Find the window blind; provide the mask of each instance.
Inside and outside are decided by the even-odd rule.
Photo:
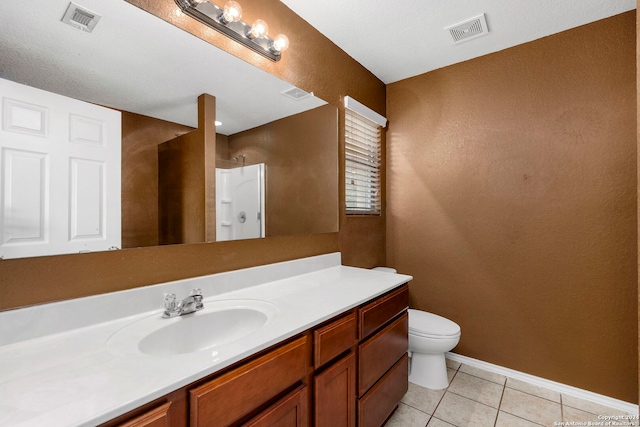
[[[345,109],[345,154],[346,162],[345,166],[346,192],[346,213],[352,215],[381,215],[381,179],[380,175],[381,153],[381,134],[380,125],[349,109]]]

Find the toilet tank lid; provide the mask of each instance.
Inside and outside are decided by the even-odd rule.
[[[460,334],[460,326],[454,322],[444,317],[431,313],[414,309],[409,309],[409,331],[415,332],[417,334],[422,335],[426,334],[440,336],[451,336]]]

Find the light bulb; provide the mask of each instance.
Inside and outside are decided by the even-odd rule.
[[[225,25],[231,22],[236,22],[240,20],[242,16],[242,8],[237,2],[233,1],[228,1],[225,5],[223,9],[223,13],[221,19]]]
[[[253,24],[247,36],[251,39],[265,37],[268,35],[268,26],[266,22],[258,18]]]
[[[279,35],[275,37],[273,41],[272,46],[273,51],[281,53],[282,52],[288,48],[289,44],[289,40],[287,36],[283,34],[279,34]]]

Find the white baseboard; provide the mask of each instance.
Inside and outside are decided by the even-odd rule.
[[[459,362],[491,372],[549,389],[568,395],[628,413],[633,414],[638,414],[639,409],[638,405],[613,398],[564,384],[538,377],[518,371],[454,353],[449,352],[444,355],[448,359]]]

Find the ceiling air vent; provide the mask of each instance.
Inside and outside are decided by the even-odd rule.
[[[281,94],[295,100],[301,100],[308,97],[313,95],[313,93],[309,93],[300,89],[296,87],[294,87],[290,89],[283,92]]]
[[[452,43],[455,44],[485,35],[489,33],[484,13],[478,16],[457,24],[444,28],[448,30],[452,38]]]
[[[71,2],[68,7],[62,19],[62,22],[87,32],[91,32],[99,21],[101,16],[87,9],[77,5]]]

